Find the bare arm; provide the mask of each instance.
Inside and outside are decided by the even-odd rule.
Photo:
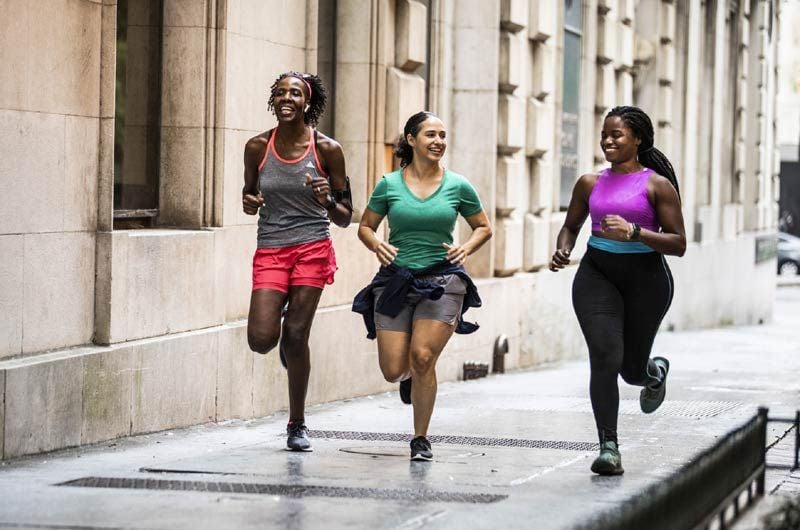
[[[361,241],[368,249],[376,254],[378,259],[382,265],[388,265],[393,262],[397,255],[398,249],[392,245],[378,238],[376,232],[384,217],[383,216],[366,207],[361,218],[358,230],[358,236]]]
[[[557,271],[570,263],[569,257],[582,226],[589,214],[588,198],[598,178],[598,174],[585,174],[579,178],[574,187],[564,223],[557,236],[556,249],[551,259],[550,270]]]
[[[463,264],[468,256],[472,254],[491,238],[493,234],[490,222],[485,212],[484,210],[465,218],[473,231],[471,235],[467,241],[460,245],[454,245],[450,246],[444,243],[444,247],[448,250],[447,255],[447,259],[452,263],[458,265]]]
[[[264,205],[264,200],[258,188],[258,181],[259,165],[265,153],[268,139],[268,133],[251,138],[246,144],[244,152],[244,186],[242,192],[242,204],[244,213],[251,215],[257,214],[260,207]]]
[[[349,197],[337,202],[332,201],[331,192],[341,192],[348,191],[344,154],[341,145],[334,140],[318,132],[318,140],[317,147],[325,169],[331,181],[321,182],[311,182],[319,191],[315,193],[319,202],[325,206],[332,222],[341,227],[347,227],[351,222],[353,207]]]

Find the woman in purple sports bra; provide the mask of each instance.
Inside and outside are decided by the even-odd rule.
[[[591,215],[592,233],[574,280],[572,292],[573,305],[589,350],[590,360],[590,396],[600,442],[600,455],[592,462],[591,471],[601,475],[618,475],[623,473],[617,437],[617,420],[619,405],[618,375],[630,385],[642,386],[640,405],[643,412],[653,413],[664,400],[669,363],[664,357],[649,357],[658,328],[671,303],[673,292],[672,276],[663,255],[682,256],[687,248],[677,180],[671,163],[654,145],[654,130],[650,119],[640,108],[621,105],[612,109],[605,118],[601,138],[601,147],[611,167],[596,174],[584,174],[575,184],[564,224],[559,233],[550,265],[552,272],[567,266],[578,234],[587,216]]]

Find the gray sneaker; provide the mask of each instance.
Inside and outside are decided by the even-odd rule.
[[[411,453],[410,459],[417,461],[429,461],[433,460],[433,457],[431,449],[431,445],[427,438],[422,436],[420,436],[413,439],[410,444]]]
[[[664,400],[666,392],[666,382],[669,369],[669,361],[662,357],[654,357],[653,361],[660,371],[659,377],[660,381],[647,385],[641,390],[640,397],[640,407],[643,413],[651,413],[658,409]]]
[[[308,435],[308,430],[306,426],[303,422],[291,422],[287,424],[287,440],[286,451],[301,451],[308,452],[313,451]]]
[[[620,475],[625,473],[621,463],[621,455],[618,448],[617,442],[613,441],[602,442],[599,456],[594,461],[591,466],[591,471],[599,475],[608,476]]]

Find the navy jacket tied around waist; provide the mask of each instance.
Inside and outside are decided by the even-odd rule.
[[[479,328],[478,324],[464,321],[463,316],[470,307],[480,307],[482,303],[474,283],[463,267],[444,260],[430,267],[417,271],[412,271],[406,267],[382,266],[372,280],[370,284],[359,292],[353,302],[352,311],[362,314],[367,331],[367,338],[373,339],[377,336],[374,319],[374,311],[394,318],[402,310],[407,294],[412,291],[432,300],[438,300],[444,293],[444,287],[435,282],[419,279],[426,276],[455,274],[463,280],[466,286],[466,293],[463,300],[461,314],[455,332],[461,334],[470,334]],[[379,287],[385,288],[381,297],[377,304],[372,290]]]

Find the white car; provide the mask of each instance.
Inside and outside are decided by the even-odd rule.
[[[782,232],[778,232],[777,255],[777,262],[778,274],[785,275],[795,275],[800,274],[800,238],[790,234]]]

